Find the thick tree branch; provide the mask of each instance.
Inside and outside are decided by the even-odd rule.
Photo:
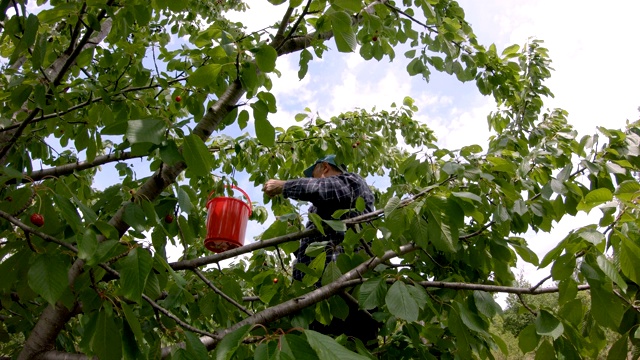
[[[512,287],[495,285],[481,284],[477,284],[454,282],[430,281],[422,281],[417,283],[426,288],[438,288],[460,290],[476,290],[497,293],[527,294],[532,295],[536,295],[550,293],[556,293],[560,291],[558,287],[539,288],[537,289]],[[578,285],[578,291],[590,290],[589,285]]]
[[[374,268],[378,265],[394,257],[408,253],[416,250],[418,248],[413,244],[408,244],[400,247],[399,252],[388,251],[381,257],[372,259],[368,259],[333,282],[304,295],[287,301],[272,307],[266,309],[235,324],[227,329],[217,332],[214,337],[204,337],[200,338],[201,342],[210,350],[216,347],[222,338],[227,334],[245,325],[266,324],[294,313],[328,298],[340,292],[350,280],[356,280],[361,278],[361,276]],[[173,347],[166,347],[162,349],[162,358],[167,358],[171,353]],[[176,346],[181,346],[184,344],[177,344]]]

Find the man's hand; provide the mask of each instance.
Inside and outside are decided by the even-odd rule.
[[[263,187],[263,191],[270,197],[273,197],[282,193],[284,184],[285,184],[285,181],[281,180],[271,179],[265,183]]]

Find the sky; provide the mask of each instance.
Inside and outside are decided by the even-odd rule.
[[[512,44],[524,45],[531,37],[542,40],[552,60],[553,75],[546,83],[556,97],[545,100],[545,108],[561,108],[569,112],[568,120],[578,133],[578,137],[596,134],[598,126],[620,129],[639,118],[640,94],[640,72],[637,67],[640,51],[636,39],[640,33],[640,23],[636,20],[640,11],[640,2],[633,0],[606,2],[567,0],[492,0],[486,1],[460,0],[460,4],[480,43],[486,46],[496,44],[498,52]],[[473,82],[462,84],[453,76],[433,72],[429,83],[418,77],[410,77],[404,68],[408,62],[400,51],[392,63],[386,58],[381,61],[365,61],[357,54],[339,54],[334,49],[310,63],[308,76],[300,82],[297,77],[298,54],[278,58],[277,67],[283,74],[280,78],[273,77],[273,90],[278,103],[278,113],[269,119],[275,126],[293,124],[293,116],[307,107],[327,117],[357,108],[388,108],[392,102],[401,103],[405,95],[414,98],[419,109],[416,116],[434,130],[440,146],[451,149],[472,144],[486,145],[489,134],[486,117],[496,106],[491,96],[481,96]],[[581,214],[575,218],[566,218],[554,227],[552,233],[526,234],[529,245],[541,258],[574,228],[597,221],[601,213],[595,208],[589,215]],[[256,30],[269,25],[269,21],[280,18],[285,5],[274,7],[266,1],[252,1],[248,12],[234,15],[237,20],[250,25],[247,30]],[[522,272],[527,280],[534,284],[549,274],[549,268],[537,269],[530,265],[519,264],[517,272]],[[256,200],[261,198],[258,189],[252,189],[253,184],[245,183]],[[262,226],[250,223],[248,233],[259,232]]]

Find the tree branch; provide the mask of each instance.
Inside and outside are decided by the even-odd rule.
[[[76,254],[78,250],[71,244],[63,241],[44,233],[34,229],[31,227],[25,224],[18,219],[11,215],[1,210],[0,211],[0,217],[5,219],[11,223],[18,227],[27,233],[30,233],[42,238],[44,240],[50,242],[55,243],[72,251]]]
[[[35,171],[30,174],[23,174],[24,178],[20,181],[23,183],[33,182],[42,180],[48,177],[58,177],[68,175],[74,172],[96,167],[107,163],[132,159],[143,157],[143,155],[134,156],[129,152],[123,152],[99,156],[92,161],[80,161],[75,163],[71,163],[51,168]],[[16,183],[16,180],[5,182],[8,184]]]
[[[303,295],[266,309],[247,318],[224,330],[216,332],[215,336],[211,337],[201,337],[200,340],[209,350],[215,348],[222,338],[227,334],[245,325],[267,324],[280,318],[294,313],[328,298],[338,293],[349,284],[349,280],[359,280],[362,275],[373,269],[378,265],[394,257],[408,253],[416,250],[418,248],[413,244],[408,244],[400,247],[399,252],[392,251],[388,251],[381,257],[366,260],[355,268],[344,274],[333,282]],[[162,358],[166,358],[170,355],[173,348],[183,346],[183,344],[177,344],[170,347],[166,347],[162,349]]]
[[[219,289],[208,279],[205,276],[200,270],[196,268],[197,269],[191,269],[203,282],[217,294],[236,307],[245,313],[250,316],[254,314],[253,313],[237,302],[232,298],[227,295]]]

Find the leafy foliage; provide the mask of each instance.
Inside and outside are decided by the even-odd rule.
[[[550,269],[558,291],[558,305],[541,308],[532,322],[519,329],[518,344],[524,353],[538,349],[540,357],[592,358],[607,346],[605,330],[619,334],[609,356],[622,359],[630,348],[637,352],[640,320],[638,304],[640,247],[639,210],[640,133],[637,122],[622,130],[599,128],[599,134],[578,139],[563,109],[543,110],[543,99],[553,94],[543,83],[550,75],[550,59],[540,40],[502,50],[481,45],[455,0],[396,2],[290,0],[281,20],[275,19],[273,28],[247,34],[244,24],[228,20],[227,12],[246,8],[241,1],[154,0],[63,2],[38,0],[39,12],[29,13],[23,2],[1,1],[0,156],[0,304],[2,352],[20,359],[57,357],[61,352],[106,358],[206,358],[213,349],[217,358],[354,358],[491,358],[493,350],[509,351],[490,325],[499,310],[487,292],[541,292],[517,287],[511,269],[519,260]],[[417,108],[410,98],[386,111],[356,110],[328,117],[307,111],[294,116],[299,125],[281,128],[269,118],[278,111],[270,76],[279,74],[277,57],[299,52],[301,79],[313,58],[320,58],[330,45],[342,52],[358,51],[365,60],[394,59],[400,47],[410,60],[407,73],[428,79],[431,71],[441,71],[476,84],[480,93],[494,97],[498,108],[486,118],[494,132],[486,150],[474,143],[457,150],[439,148],[429,127],[413,119]],[[293,178],[323,153],[334,153],[356,173],[388,177],[390,187],[376,190],[376,212],[349,224],[344,243],[345,253],[325,269],[324,253],[319,246],[302,282],[290,283],[291,256],[304,233],[298,205],[278,197],[269,203],[277,218],[256,243],[211,256],[201,243],[206,231],[205,212],[209,194],[193,189],[215,189],[211,195],[223,194],[237,172],[245,172],[257,186],[270,178]],[[345,317],[349,306],[337,294],[344,290],[380,324],[380,340],[372,349],[358,339],[321,334],[307,328],[315,322],[326,325]],[[541,260],[527,247],[527,231],[548,232],[562,218],[598,208],[602,213],[599,223],[575,229]],[[119,177],[105,187],[96,186],[100,165],[115,162]],[[223,132],[232,123],[244,130],[252,119],[256,134],[231,137]],[[166,254],[169,242],[185,249],[180,260],[169,264]],[[211,264],[246,253],[229,268],[206,268]],[[577,293],[589,288],[591,307],[584,312]],[[29,226],[29,216],[37,212],[45,218],[42,228]],[[266,221],[266,208],[255,205],[252,220]],[[171,47],[172,36],[185,39],[182,47]],[[139,178],[140,166],[146,166],[154,175]],[[340,221],[324,221],[333,228],[347,229]]]

